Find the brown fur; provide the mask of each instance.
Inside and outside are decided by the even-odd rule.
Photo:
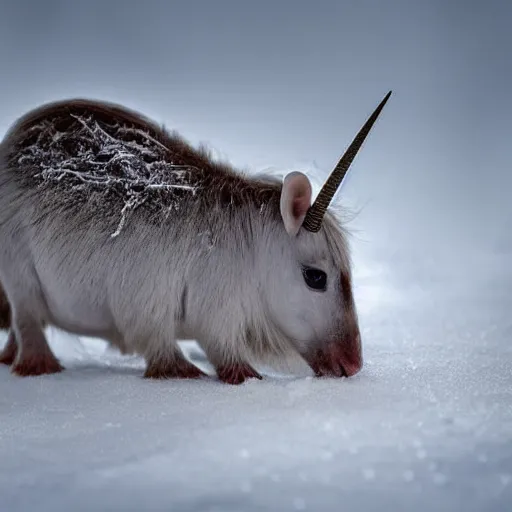
[[[217,374],[220,380],[225,383],[237,385],[243,383],[246,379],[255,378],[261,380],[262,376],[253,368],[247,363],[240,363],[238,364],[234,364],[223,366],[217,367]]]
[[[64,368],[50,350],[43,352],[31,351],[27,354],[23,353],[18,355],[16,360],[12,364],[11,370],[13,374],[23,377],[30,376],[35,376],[58,373],[64,370]]]
[[[238,169],[234,169],[230,164],[214,160],[205,147],[195,148],[175,132],[168,132],[164,126],[159,126],[151,120],[139,113],[114,104],[83,99],[67,100],[45,105],[29,113],[12,126],[6,137],[13,136],[15,155],[24,147],[33,144],[38,134],[37,125],[42,122],[51,122],[59,132],[72,132],[79,123],[71,116],[92,116],[107,130],[118,125],[125,129],[132,128],[142,130],[165,148],[167,153],[166,160],[176,165],[192,168],[197,171],[203,198],[208,200],[204,207],[211,208],[213,202],[222,206],[226,204],[238,205],[250,202],[258,207],[272,200],[278,213],[281,187],[281,183],[258,180],[243,175]],[[132,132],[125,132],[124,136],[117,133],[116,137],[128,141],[137,139]]]
[[[145,378],[160,379],[178,378],[193,379],[207,375],[184,358],[181,354],[177,354],[176,357],[169,361],[164,359],[156,359],[148,361],[144,376]]]

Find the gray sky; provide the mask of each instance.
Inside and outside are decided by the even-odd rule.
[[[428,0],[264,1],[112,1],[2,0],[0,23],[1,103],[0,132],[28,109],[46,101],[75,96],[103,98],[133,107],[184,133],[192,142],[206,141],[234,163],[256,169],[271,165],[286,169],[316,166],[327,173],[371,111],[391,88],[394,93],[356,161],[339,199],[360,212],[353,224],[359,241],[378,259],[377,250],[406,250],[410,242],[422,254],[431,248],[453,251],[458,259],[477,239],[479,248],[512,249],[510,195],[512,160],[507,145],[512,138],[509,120],[512,114],[511,2],[491,0],[485,2]]]

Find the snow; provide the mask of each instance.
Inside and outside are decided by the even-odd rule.
[[[59,375],[23,379],[12,376],[7,368],[0,368],[0,488],[2,512],[91,510],[156,511],[359,510],[510,511],[512,504],[512,357],[510,303],[512,276],[506,267],[508,256],[464,251],[444,257],[444,267],[436,254],[421,258],[411,249],[377,264],[356,251],[356,293],[364,342],[365,368],[353,379],[314,379],[304,365],[296,364],[289,372],[269,370],[264,380],[231,387],[211,378],[194,381],[150,381],[142,379],[143,361],[108,350],[101,340],[81,339],[49,329],[51,345],[67,368]],[[211,373],[202,353],[193,342],[182,344],[189,358]]]

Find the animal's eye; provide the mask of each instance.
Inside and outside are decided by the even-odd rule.
[[[303,270],[302,270],[305,282],[306,282],[307,286],[315,290],[325,291],[327,286],[327,276],[325,272],[319,269],[314,268],[310,267],[303,267]]]

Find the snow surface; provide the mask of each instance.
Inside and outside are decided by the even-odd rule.
[[[304,365],[292,367],[293,373],[271,371],[264,380],[233,387],[208,378],[198,381],[143,381],[141,360],[109,351],[100,340],[78,338],[49,329],[51,344],[67,368],[59,375],[23,379],[12,376],[6,367],[0,368],[0,511],[257,511],[261,510],[362,511],[508,511],[512,510],[512,358],[511,275],[507,268],[508,255],[456,252],[441,265],[435,257],[411,250],[387,256],[384,263],[363,265],[362,255],[356,256],[356,294],[364,342],[365,368],[353,379],[313,379]],[[209,368],[195,343],[184,343],[188,356],[203,368]]]

